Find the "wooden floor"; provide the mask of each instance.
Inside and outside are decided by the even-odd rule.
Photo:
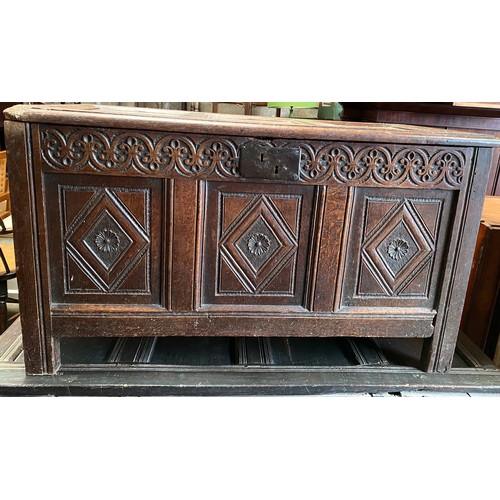
[[[203,338],[67,339],[62,342],[63,367],[57,376],[25,376],[20,324],[17,319],[0,337],[0,395],[89,395],[93,396],[174,395],[281,395],[316,394],[380,396],[425,396],[449,394],[468,396],[489,394],[500,395],[500,370],[464,336],[460,337],[452,369],[448,374],[428,374],[417,369],[421,345],[420,339],[369,339]]]

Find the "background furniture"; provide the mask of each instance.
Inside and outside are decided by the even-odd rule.
[[[343,109],[340,103],[336,102],[320,102],[318,110],[318,119],[323,120],[341,120],[343,115]]]
[[[7,162],[6,151],[0,151],[0,219],[4,220],[6,217],[10,216],[11,211],[10,200],[9,181],[7,173]]]
[[[492,359],[494,359],[500,332],[500,205],[500,197],[487,196],[485,200],[477,241],[461,326],[462,330]]]
[[[229,102],[226,104],[234,104],[238,105],[242,107],[244,112],[244,115],[252,115],[253,107],[256,106],[266,106],[267,103],[263,102]],[[219,104],[223,104],[225,103],[217,102],[212,102],[212,112],[214,113],[218,113],[219,111]]]
[[[26,369],[29,374],[55,373],[61,367],[60,338],[145,337],[144,357],[157,336],[240,337],[372,337],[425,339],[420,366],[427,371],[447,372],[451,365],[481,211],[493,146],[499,145],[491,136],[402,126],[362,125],[253,117],[178,113],[83,105],[79,106],[16,106],[5,113],[13,196],[16,252],[22,266],[19,275]]]
[[[438,103],[374,102],[370,103],[366,102],[343,102],[344,111],[343,119],[347,121],[361,121],[383,123],[396,123],[483,132],[488,132],[500,137],[500,103],[455,103],[449,102]],[[495,148],[493,155],[493,164],[490,174],[487,189],[487,195],[500,195],[500,148]]]
[[[4,116],[3,112],[4,110],[13,106],[17,104],[21,104],[22,103],[12,102],[0,102],[0,151],[6,150],[5,149],[5,145],[4,124]]]
[[[16,266],[14,252],[12,241],[3,237],[12,234],[12,224],[9,185],[6,167],[6,151],[0,151],[0,251],[0,333],[6,329],[9,321],[7,307],[7,303],[17,303],[18,299],[9,296],[8,289],[8,282],[16,278]]]
[[[289,111],[288,117],[290,118],[294,117],[294,109],[302,109],[304,108],[309,109],[313,108],[314,109],[319,107],[319,102],[268,102],[267,107],[276,109],[276,116],[281,117],[281,109],[288,109]]]

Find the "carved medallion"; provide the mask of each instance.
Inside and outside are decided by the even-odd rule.
[[[104,228],[102,231],[97,234],[94,241],[98,249],[106,253],[112,252],[116,252],[118,250],[120,243],[120,239],[116,233],[108,228]]]
[[[408,242],[399,238],[392,241],[387,248],[387,252],[391,258],[395,260],[399,260],[403,258],[408,252],[409,247]]]
[[[261,255],[265,253],[269,250],[270,244],[271,243],[268,237],[261,233],[254,233],[250,235],[247,241],[247,245],[248,249],[252,254],[257,255]]]

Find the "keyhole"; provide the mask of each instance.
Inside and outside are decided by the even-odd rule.
[[[275,175],[276,175],[278,174],[279,166],[277,165],[275,165],[274,170]]]
[[[260,155],[260,162],[262,163],[264,159],[264,155],[262,152]]]

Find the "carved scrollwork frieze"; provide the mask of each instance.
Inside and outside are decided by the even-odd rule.
[[[336,181],[342,184],[361,184],[367,182],[373,185],[379,185],[388,187],[401,185],[429,187],[433,186],[457,188],[461,186],[466,163],[464,151],[440,149],[433,151],[420,148],[391,148],[383,146],[375,146],[361,147],[350,144],[330,144],[315,151],[310,145],[301,145],[301,179],[306,182],[315,182]]]
[[[102,173],[142,175],[164,177],[175,175],[205,178],[212,176],[227,178],[240,178],[239,164],[240,146],[251,139],[240,137],[228,137],[192,135],[144,131],[40,126],[41,155],[48,168],[65,171],[94,171]],[[319,184],[368,185],[418,187],[433,187],[459,189],[462,185],[467,163],[465,150],[459,148],[428,146],[367,145],[360,143],[350,143],[315,141],[293,141],[276,140],[265,142],[271,148],[284,145],[300,147],[300,182]]]
[[[115,133],[111,130],[84,129],[76,130],[48,128],[41,129],[41,141],[42,157],[49,166],[58,170],[70,171],[91,170],[105,173],[116,174],[132,171],[152,176],[168,175],[174,172],[186,176],[208,175],[214,172],[223,177],[238,176],[238,162],[237,143],[223,138],[204,138],[200,140],[176,134],[163,134],[155,132],[143,132],[131,131]]]

